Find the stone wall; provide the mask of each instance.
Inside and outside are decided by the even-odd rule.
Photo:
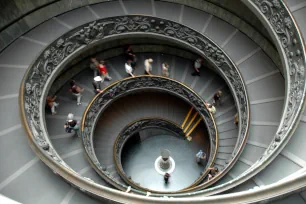
[[[5,0],[0,2],[0,52],[2,50],[16,39],[31,29],[49,19],[74,9],[93,4],[112,0]],[[189,6],[202,10],[222,19],[233,25],[252,39],[262,48],[279,68],[282,72],[282,68],[278,53],[271,42],[268,33],[253,13],[239,0],[161,0]]]
[[[16,39],[36,26],[51,18],[74,9],[82,7],[88,5],[101,2],[107,1],[109,0],[1,0],[0,3],[0,51],[2,50]]]

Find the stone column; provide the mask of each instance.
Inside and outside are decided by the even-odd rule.
[[[169,160],[170,155],[170,151],[166,149],[162,149],[161,152],[161,156],[162,158],[159,163],[160,168],[166,170],[170,167],[170,158]]]

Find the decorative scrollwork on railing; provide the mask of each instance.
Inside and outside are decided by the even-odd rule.
[[[45,98],[49,87],[54,80],[54,76],[63,69],[63,64],[74,54],[80,51],[88,46],[101,40],[107,37],[117,36],[128,33],[133,34],[150,35],[171,40],[178,40],[193,49],[197,49],[223,76],[230,87],[234,96],[239,114],[239,127],[238,142],[234,151],[231,162],[227,164],[222,172],[226,172],[236,161],[244,146],[247,136],[249,113],[249,106],[247,94],[242,78],[237,68],[227,55],[212,41],[200,33],[193,30],[187,27],[171,21],[154,17],[142,16],[113,17],[102,19],[83,25],[71,30],[46,47],[34,63],[30,67],[24,77],[20,93],[20,97],[22,114],[25,124],[33,143],[45,157],[45,162],[55,163],[61,168],[57,168],[59,174],[67,168],[66,164],[58,155],[54,149],[48,137],[44,120],[43,110],[45,103]],[[109,93],[108,97],[112,97],[117,90],[113,89],[114,93]],[[73,175],[78,175],[71,170]],[[192,102],[196,104],[197,100]],[[192,98],[187,100],[194,100]]]
[[[104,90],[103,93],[98,94],[92,101],[85,111],[82,121],[82,131],[84,148],[94,167],[100,175],[108,181],[115,186],[122,185],[122,184],[112,182],[113,180],[107,170],[98,160],[95,154],[93,140],[94,135],[93,135],[95,126],[99,116],[113,101],[132,92],[150,90],[166,92],[172,94],[181,98],[191,105],[202,117],[207,128],[210,141],[210,155],[207,164],[207,168],[213,164],[218,147],[218,142],[216,125],[212,116],[207,109],[203,100],[196,93],[186,86],[172,79],[156,76],[138,76],[136,77],[127,78],[115,83]],[[128,129],[128,133],[133,131],[142,124],[146,124],[144,123],[136,123]],[[206,176],[204,175],[196,181],[199,183]],[[168,125],[165,123],[158,123],[161,125]]]
[[[289,140],[294,132],[300,117],[303,112],[303,107],[305,103],[306,84],[305,65],[306,67],[305,48],[303,39],[293,17],[283,1],[279,0],[241,0],[253,10],[256,9],[255,13],[259,16],[261,16],[263,22],[267,23],[268,30],[271,30],[274,35],[274,39],[283,62],[286,84],[286,101],[284,106],[284,110],[280,124],[276,133],[274,139],[258,161],[255,162],[251,167],[235,178],[230,181],[214,187],[196,192],[194,193],[200,195],[210,195],[220,190],[224,191],[239,184],[255,175],[267,166],[282,149]]]
[[[289,63],[285,65],[290,69],[286,69],[287,74],[287,93],[289,93],[287,100],[287,104],[285,108],[284,117],[282,120],[278,130],[276,134],[274,142],[270,145],[265,155],[262,159],[273,151],[279,144],[290,132],[295,124],[294,122],[299,114],[302,107],[305,95],[305,57],[303,43],[302,39],[298,31],[297,26],[295,26],[294,21],[291,16],[286,7],[281,1],[277,0],[253,0],[255,4],[265,17],[268,21],[273,30],[277,36],[279,42],[285,54],[287,63]]]

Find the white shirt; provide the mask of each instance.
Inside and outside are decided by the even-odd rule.
[[[126,63],[125,65],[125,69],[128,74],[131,74],[133,70],[131,66],[130,65]]]
[[[194,67],[198,69],[201,68],[201,60],[199,59],[197,59],[194,64]]]
[[[214,114],[216,113],[216,109],[215,106],[210,107],[212,108],[208,108],[209,112],[212,112],[210,113]]]
[[[148,59],[147,58],[144,62],[145,70],[147,72],[151,72],[152,70],[152,66]]]
[[[165,66],[164,62],[162,65],[162,76],[169,77],[169,75],[168,66]]]

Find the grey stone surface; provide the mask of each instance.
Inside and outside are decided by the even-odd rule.
[[[240,192],[245,190],[246,189],[251,189],[255,187],[256,186],[257,186],[255,182],[253,180],[249,180],[245,182],[244,181],[243,185],[240,185],[230,190],[229,189],[229,193]]]
[[[259,81],[253,83],[249,85],[247,85],[247,91],[252,94],[249,95],[249,97],[250,101],[266,99],[269,98],[280,97],[284,96],[284,92],[285,88],[284,89],[284,84],[281,84],[281,81],[283,81],[283,76],[282,78],[281,74],[275,74],[275,75],[265,78]],[[268,88],[274,91],[267,91],[269,89],[266,88]],[[261,91],[256,91],[257,90],[261,90]],[[265,90],[267,90],[266,91],[262,91],[263,90]]]
[[[302,122],[301,121],[298,127],[298,128],[289,142],[284,149],[284,150],[289,152],[295,155],[301,159],[303,161],[305,161],[306,159],[306,151],[304,147],[305,147],[306,143],[305,133],[306,131],[306,123]]]
[[[0,38],[2,43],[1,44],[1,45],[3,49],[11,43],[12,43],[14,39],[13,38],[13,37],[8,34],[6,30],[4,30],[4,31],[0,33]]]
[[[227,153],[232,153],[234,149],[234,145],[232,146],[221,146],[218,148],[218,152]]]
[[[48,3],[57,2],[53,0],[39,0],[19,1],[13,0],[11,1],[2,1],[0,4],[1,12],[0,17],[2,20],[0,23],[0,29],[5,26],[6,26],[16,19],[27,13],[32,11],[38,7],[46,5]]]
[[[232,130],[237,129],[237,126],[232,122],[234,121],[230,121],[225,123],[224,123],[218,126],[218,133],[221,134],[228,131]]]
[[[0,162],[3,164],[7,164],[5,165],[1,165],[0,179],[0,183],[1,183],[10,176],[18,170],[24,165],[35,157],[35,155],[32,151],[28,144],[25,131],[21,128],[7,134],[0,136],[0,141],[1,145],[0,152]]]
[[[269,37],[268,33],[257,18],[252,18],[253,13],[247,8],[243,4],[237,3],[231,3],[234,1],[226,1],[210,0],[206,1],[198,0],[187,1],[183,0],[162,0],[168,2],[173,2],[186,5],[191,7],[196,8],[211,14],[222,19],[237,28],[248,36],[256,42],[269,56],[281,71],[282,70],[282,66],[277,52],[269,40],[264,39]],[[226,8],[230,10],[227,10],[221,8]],[[260,30],[260,35],[258,31],[258,30]],[[265,35],[265,38],[261,37]],[[219,6],[215,5],[221,5]]]
[[[232,138],[237,137],[238,133],[238,129],[236,128],[233,129],[225,132],[221,132],[219,131],[218,135],[220,140],[224,139],[228,139]]]
[[[78,138],[75,134],[75,136],[67,138],[65,138],[57,140],[52,140],[52,144],[54,145],[56,149],[60,156],[61,155],[67,154],[73,151],[82,150],[82,146],[81,143],[80,138]],[[77,154],[79,157],[83,157],[83,153],[81,152]],[[59,128],[64,129],[63,126],[63,125]]]
[[[117,16],[124,15],[124,13],[119,3],[119,1],[109,1],[111,2],[106,2],[99,4],[91,5],[91,8],[102,18],[108,17],[116,15]]]
[[[234,62],[237,62],[249,54],[253,51],[258,47],[252,40],[242,33],[240,32],[236,34],[232,39],[224,48],[224,49],[228,54]],[[237,49],[237,45],[239,44],[239,49]]]
[[[0,102],[0,125],[0,130],[4,130],[13,127],[13,126],[21,124],[20,117],[19,119],[19,114],[18,110],[19,110],[18,98],[16,96],[15,98],[11,98],[2,100]]]
[[[240,157],[245,158],[247,158],[247,160],[254,163],[254,162],[258,160],[258,159],[264,152],[266,148],[262,147],[260,147],[253,145],[247,143]]]
[[[18,39],[11,45],[1,53],[0,58],[0,64],[19,65],[30,65],[33,60],[42,49],[44,47],[40,45],[32,42],[27,41],[23,39]]]
[[[20,86],[21,85],[20,82],[22,79],[26,70],[27,69],[22,69],[10,67],[0,67],[0,73],[1,71],[0,78],[1,82],[6,84],[10,83],[13,78],[16,83],[15,83],[9,86],[0,86],[0,96],[3,96],[11,94],[15,94],[19,92]]]
[[[29,30],[29,28],[25,21],[22,19],[17,22],[13,24],[12,25],[5,29],[5,32],[9,34],[12,38],[12,39],[16,39],[23,34]]]
[[[281,200],[272,201],[271,204],[285,204],[289,203],[300,204],[305,204],[305,199],[304,199],[300,196],[297,194],[293,194],[295,195],[291,195],[287,197],[280,199]]]
[[[277,129],[277,127],[275,126],[268,126],[250,125],[249,134],[249,141],[257,142],[263,144],[267,144],[271,143],[271,142],[273,138],[272,136],[273,136]]]
[[[83,8],[79,8],[66,13],[59,16],[57,18],[69,25],[73,27],[75,27],[91,21],[93,21],[96,19],[94,15],[90,12],[90,10],[85,7],[81,7]]]
[[[258,178],[263,181],[267,185],[275,182],[299,170],[301,167],[293,163],[288,159],[284,157],[281,155],[279,155],[269,166],[264,169],[266,170],[262,172],[257,175]]]
[[[87,195],[83,195],[85,194],[79,191],[76,191],[72,198],[71,197],[70,203],[79,204],[85,204],[83,203],[90,204],[98,204],[102,203],[109,204],[114,203],[109,201],[103,200],[104,201],[94,199]]]
[[[152,7],[151,0],[124,0],[123,2],[128,12],[128,14],[139,14],[148,15],[152,15]]]
[[[251,110],[253,114],[252,113],[251,119],[255,121],[264,121],[279,122],[281,117],[282,112],[280,110],[284,109],[283,108],[284,101],[275,101],[277,102],[272,102],[254,105],[251,105]]]
[[[296,12],[293,13],[294,16],[296,20],[299,25],[300,31],[301,31],[303,36],[304,36],[304,42],[306,42],[305,40],[306,32],[306,26],[304,24],[304,20],[306,16],[306,7],[305,7],[301,9],[296,11]]]
[[[231,169],[231,174],[235,175],[239,175],[249,168],[250,166],[238,160],[236,164],[235,162],[235,166]]]
[[[196,180],[200,176],[200,172],[204,171],[205,163],[197,164],[195,158],[195,154],[201,149],[206,152],[207,150],[207,144],[203,138],[206,136],[199,137],[195,140],[191,142],[174,137],[170,135],[160,135],[151,137],[137,144],[133,145],[123,152],[124,156],[122,159],[124,172],[128,175],[131,176],[132,180],[138,183],[143,187],[154,190],[165,191],[172,191],[181,189],[188,186]],[[160,154],[160,148],[168,148],[171,152],[171,156],[174,160],[176,165],[174,172],[170,174],[169,182],[166,186],[163,180],[163,175],[161,175],[155,170],[154,165],[155,160]]]
[[[277,68],[270,58],[262,51],[259,51],[244,62],[238,66],[240,71],[244,77],[244,80],[247,81],[270,72],[277,70]]]
[[[284,3],[285,1],[290,8],[297,5],[302,3],[306,1],[304,0],[284,0]]]
[[[42,42],[49,43],[51,42],[66,32],[69,29],[60,24],[56,21],[53,19],[51,19],[36,27],[26,34],[25,36]]]
[[[170,20],[178,22],[180,14],[180,9],[181,11],[180,5],[172,3],[165,2],[159,1],[155,1],[156,16],[161,18],[165,18]],[[172,12],[169,12],[170,11]]]
[[[26,203],[45,203],[50,204],[59,203],[64,197],[70,188],[70,185],[65,182],[59,177],[54,175],[54,173],[44,164],[40,160],[22,174],[14,180],[6,187],[2,191],[1,193],[19,202]],[[42,196],[35,196],[37,195],[44,195]]]
[[[183,20],[182,18],[182,23],[200,32],[201,32],[205,24],[209,18],[210,14],[209,14],[205,12],[194,8],[188,7],[186,6],[184,9]]]
[[[224,41],[235,31],[235,27],[218,18],[214,17],[213,17],[210,22],[207,28],[206,29],[205,34],[207,35],[218,44],[221,46]]]
[[[219,146],[234,146],[236,144],[237,140],[237,139],[235,136],[234,138],[224,139],[219,141]]]

